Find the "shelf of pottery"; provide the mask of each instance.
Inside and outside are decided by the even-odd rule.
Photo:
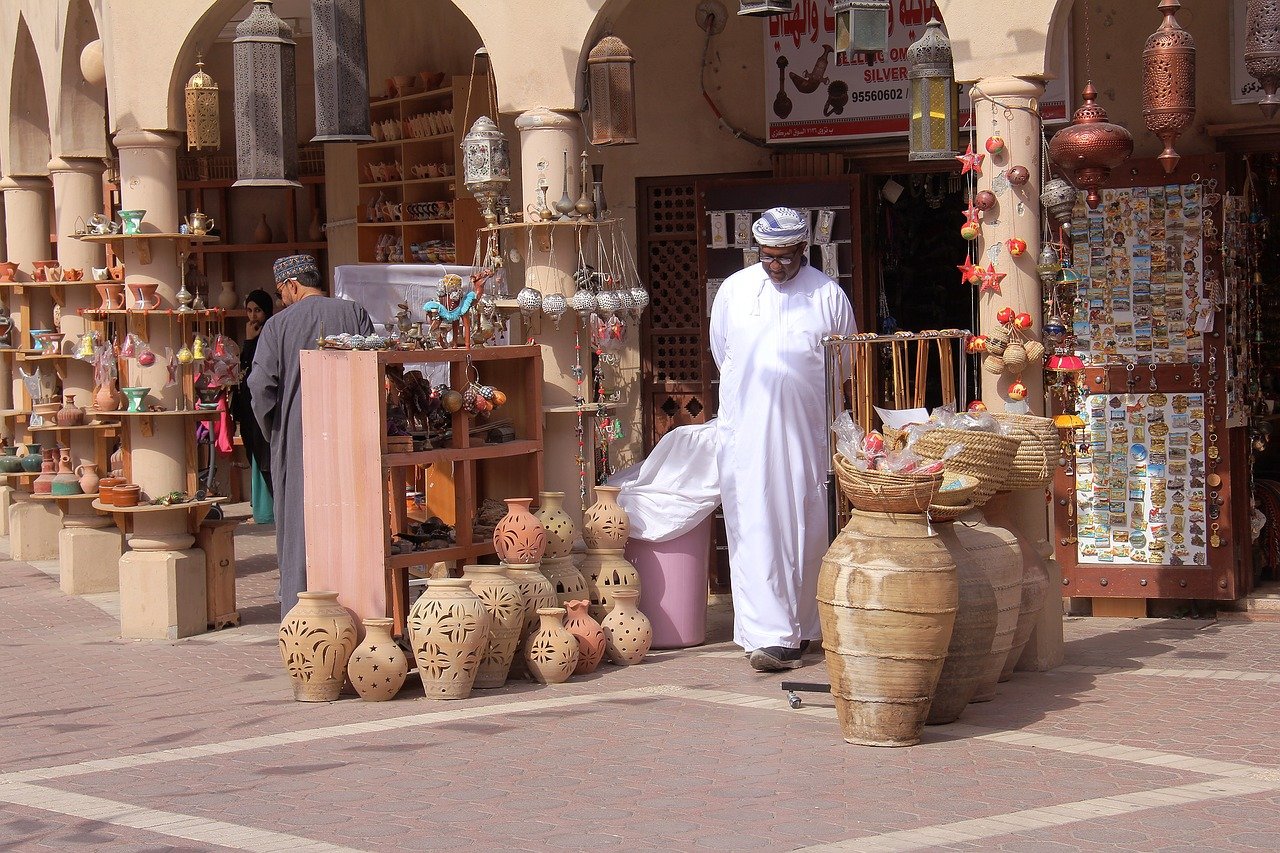
[[[106,471],[119,425],[85,410],[93,384],[88,366],[75,357],[74,343],[62,326],[65,317],[69,330],[79,325],[76,309],[91,300],[94,283],[86,274],[111,275],[111,270],[88,271],[77,268],[64,268],[55,260],[34,261],[29,276],[14,262],[0,263],[0,350],[13,373],[12,406],[0,412],[5,440],[0,450],[0,479],[40,499],[67,500],[97,491],[97,473]],[[75,475],[76,467],[87,476]]]
[[[298,604],[283,618],[279,633],[282,657],[297,701],[328,702],[338,700],[346,679],[366,702],[394,699],[414,667],[427,699],[454,700],[469,698],[473,690],[498,689],[525,678],[544,684],[557,684],[593,672],[606,660],[621,667],[641,663],[652,644],[653,628],[638,606],[640,580],[623,555],[629,531],[627,513],[615,502],[617,488],[599,487],[599,501],[584,513],[582,537],[589,548],[580,573],[569,557],[578,531],[561,507],[562,493],[541,493],[538,513],[530,513],[530,497],[510,498],[490,537],[500,565],[468,564],[458,577],[431,577],[402,618],[362,609],[360,589],[339,587],[343,579],[335,575],[317,577],[308,519],[308,580],[312,591],[300,594]],[[353,612],[363,621],[364,637],[359,642]],[[339,583],[319,589],[317,581]],[[352,564],[351,554],[342,554],[344,562]]]
[[[461,168],[460,140],[465,131],[464,122],[480,115],[485,109],[486,87],[482,86],[471,92],[471,108],[467,109],[469,77],[424,73],[418,77],[395,78],[415,82],[399,86],[395,96],[370,101],[371,132],[376,141],[357,145],[358,193],[358,260],[363,263],[425,263],[454,264],[469,261],[476,230],[482,223],[478,208],[469,194],[462,191],[457,176]]]

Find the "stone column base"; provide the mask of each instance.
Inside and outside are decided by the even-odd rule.
[[[0,487],[0,536],[8,536],[10,532],[9,517],[10,508],[18,502],[15,499],[17,492],[12,486],[4,485]]]
[[[8,516],[10,532],[11,557],[15,560],[26,561],[58,559],[59,533],[62,527],[62,514],[54,502],[20,501],[11,505]]]
[[[199,548],[181,551],[129,551],[119,560],[121,635],[125,638],[152,639],[176,639],[203,633],[206,628],[205,554]]]
[[[60,588],[65,594],[78,595],[115,591],[119,589],[120,562],[123,551],[123,536],[116,528],[100,529],[81,527],[68,527],[59,532]]]

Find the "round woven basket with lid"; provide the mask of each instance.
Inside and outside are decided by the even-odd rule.
[[[1003,489],[1019,445],[1019,439],[984,431],[940,428],[923,433],[911,446],[911,450],[925,459],[942,459],[948,448],[955,444],[963,445],[961,450],[943,462],[946,472],[968,475],[976,478],[978,483],[969,499],[979,508],[998,491]]]
[[[854,508],[870,512],[895,513],[925,513],[943,483],[943,473],[929,474],[896,473],[859,469],[840,453],[835,453],[833,460],[837,481],[843,494]]]

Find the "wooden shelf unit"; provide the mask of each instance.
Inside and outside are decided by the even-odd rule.
[[[362,617],[393,617],[397,631],[404,632],[408,606],[409,568],[426,569],[438,562],[458,564],[494,555],[493,542],[473,535],[473,515],[484,498],[535,497],[542,487],[543,420],[541,348],[537,345],[409,352],[315,350],[301,352],[304,460],[307,473],[306,506],[308,587],[337,591],[341,602]],[[475,376],[508,394],[508,401],[490,417],[510,420],[518,440],[495,444],[478,443],[469,433],[476,420],[462,412],[453,415],[452,439],[448,445],[418,452],[387,452],[385,370],[388,365],[449,364],[451,388],[464,389]],[[407,530],[410,522],[405,496],[410,483],[417,483],[423,466],[434,466],[441,482],[452,483],[456,541],[450,548],[395,554],[390,550],[396,534]]]

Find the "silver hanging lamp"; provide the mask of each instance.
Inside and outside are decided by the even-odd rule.
[[[311,142],[351,143],[371,141],[365,7],[364,0],[312,0],[312,36],[316,113],[316,133]]]
[[[234,97],[237,150],[237,180],[233,186],[284,186],[299,187],[296,118],[295,45],[291,28],[273,12],[271,0],[255,0],[251,14],[237,26],[233,47],[235,93]]]

